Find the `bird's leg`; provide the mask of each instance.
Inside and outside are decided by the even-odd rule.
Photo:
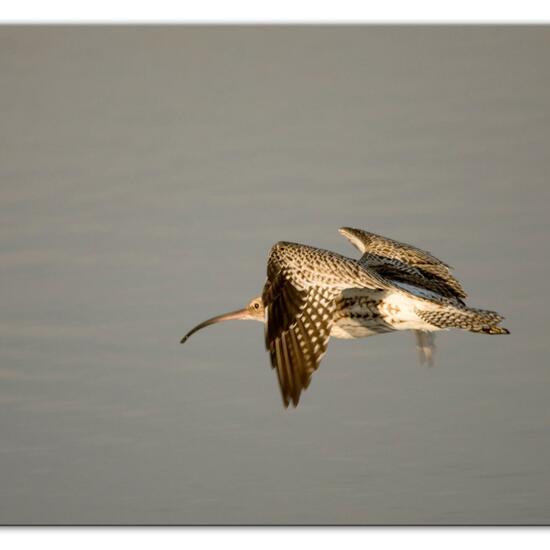
[[[427,365],[428,367],[432,367],[434,363],[434,355],[436,347],[434,341],[434,334],[427,331],[415,330],[417,348],[421,365]]]

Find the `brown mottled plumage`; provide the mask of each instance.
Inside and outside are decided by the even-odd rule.
[[[408,244],[399,242],[382,236],[359,229],[344,227],[338,231],[353,243],[363,254],[359,262],[375,270],[382,275],[392,280],[421,286],[431,290],[443,296],[456,298],[460,300],[466,299],[467,295],[459,281],[451,273],[451,267],[428,252]]]
[[[295,243],[280,242],[273,246],[268,257],[267,278],[262,295],[251,301],[245,309],[209,319],[193,329],[182,339],[182,343],[197,330],[211,324],[230,319],[253,319],[265,322],[265,340],[272,366],[276,370],[285,408],[291,403],[297,407],[302,391],[308,387],[312,376],[326,351],[329,338],[358,338],[400,330],[414,330],[421,359],[431,364],[434,350],[433,332],[450,328],[458,328],[484,334],[507,334],[508,330],[498,326],[504,317],[495,312],[471,308],[465,305],[466,294],[460,283],[452,276],[449,266],[425,251],[406,244],[358,229],[342,228],[341,232],[364,254],[358,261],[333,252]]]
[[[389,288],[384,280],[366,266],[361,266],[355,261],[332,252],[294,243],[280,242],[272,248],[268,259],[267,280],[262,296],[262,300],[266,311],[266,346],[269,351],[272,365],[277,371],[285,407],[291,401],[296,407],[302,390],[308,387],[311,375],[318,367],[326,348],[331,333],[338,296],[348,287],[383,290]]]

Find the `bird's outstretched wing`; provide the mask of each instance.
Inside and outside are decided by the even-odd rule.
[[[291,403],[297,407],[302,390],[306,389],[326,350],[332,326],[336,299],[344,288],[354,286],[364,288],[387,288],[387,284],[376,274],[352,260],[331,252],[293,243],[277,243],[271,250],[268,261],[267,280],[262,297],[266,314],[266,347],[270,355],[272,367],[276,369],[285,408]]]
[[[372,269],[387,279],[426,288],[448,298],[454,298],[461,301],[467,296],[461,284],[451,273],[451,267],[428,252],[408,244],[399,242],[382,236],[359,229],[344,227],[339,230],[341,234],[348,238],[353,245],[364,254],[358,262]]]

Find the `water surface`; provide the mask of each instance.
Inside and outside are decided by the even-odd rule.
[[[549,256],[550,31],[546,28],[301,27],[287,28],[38,28],[0,28],[0,273],[0,523],[432,523],[547,523],[550,519],[550,390],[548,300]],[[504,313],[510,337],[486,337],[456,331],[439,336],[435,368],[419,368],[412,335],[403,333],[356,341],[333,341],[298,409],[284,410],[264,346],[260,323],[230,323],[209,328],[180,347],[179,338],[203,318],[240,307],[262,290],[268,249],[277,240],[299,241],[355,256],[356,252],[336,231],[342,225],[360,227],[419,245],[454,265],[474,304]]]

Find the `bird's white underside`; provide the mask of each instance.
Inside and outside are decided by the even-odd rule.
[[[410,285],[399,285],[408,293],[402,293],[398,291],[387,291],[369,292],[369,297],[379,302],[378,310],[381,320],[365,317],[363,308],[359,304],[352,306],[347,310],[347,316],[335,322],[331,330],[331,336],[343,339],[349,339],[362,338],[395,330],[417,330],[431,332],[442,330],[426,322],[417,315],[416,310],[420,309],[425,311],[436,310],[439,306],[414,296],[420,290]],[[427,298],[427,294],[424,290],[420,295]],[[357,317],[352,316],[357,313]]]

